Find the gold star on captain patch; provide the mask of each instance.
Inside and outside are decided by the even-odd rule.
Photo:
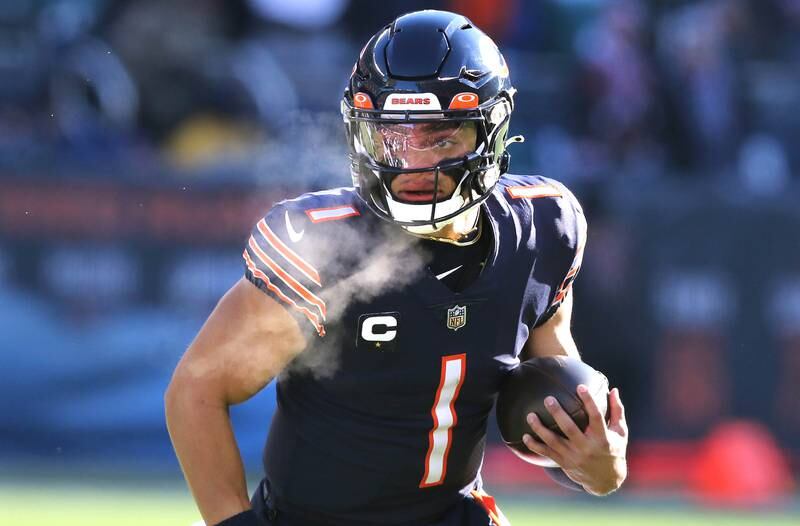
[[[381,347],[381,343],[380,342],[376,342],[375,345],[376,348],[380,348]]]

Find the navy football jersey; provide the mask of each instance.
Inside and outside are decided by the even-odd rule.
[[[444,280],[452,271],[433,264],[422,240],[372,214],[351,187],[314,193],[278,203],[255,227],[244,251],[247,279],[288,308],[309,331],[307,348],[277,380],[278,403],[263,456],[266,473],[278,508],[334,524],[415,524],[437,517],[473,489],[479,489],[488,416],[505,373],[514,366],[531,330],[547,321],[560,305],[580,267],[587,226],[578,202],[562,184],[546,178],[505,174],[482,206],[482,234],[492,240],[478,276],[455,291]]]

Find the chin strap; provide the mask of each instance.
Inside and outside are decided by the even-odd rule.
[[[459,239],[452,239],[440,235],[443,227],[437,230],[433,230],[430,226],[415,227],[407,226],[401,227],[411,234],[417,237],[444,243],[460,246],[466,246],[474,244],[480,238],[482,231],[482,224],[480,212],[480,206],[475,206],[455,218],[447,223],[453,225],[453,232],[459,235]],[[460,240],[473,233],[476,234],[467,240]]]

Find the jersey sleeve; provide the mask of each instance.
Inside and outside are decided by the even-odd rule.
[[[554,198],[557,206],[553,215],[547,219],[547,229],[552,231],[553,239],[547,258],[555,276],[548,306],[544,312],[537,321],[536,326],[541,326],[549,320],[555,314],[569,292],[581,268],[587,236],[587,223],[581,206],[573,194],[564,185],[552,181],[553,186],[558,189],[558,196]]]
[[[326,303],[320,296],[323,286],[321,275],[314,261],[313,245],[306,234],[308,219],[304,213],[279,203],[253,227],[243,252],[245,268],[245,277],[261,290],[286,307],[289,312],[296,318],[302,327],[312,327],[319,336],[325,336]]]

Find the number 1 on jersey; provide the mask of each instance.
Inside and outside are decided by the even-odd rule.
[[[426,457],[424,474],[419,486],[421,488],[436,486],[442,484],[446,476],[447,459],[452,440],[452,428],[457,424],[457,417],[454,406],[464,379],[466,366],[466,354],[442,356],[440,382],[435,397],[431,413],[433,420],[433,427],[429,433],[429,445]]]

